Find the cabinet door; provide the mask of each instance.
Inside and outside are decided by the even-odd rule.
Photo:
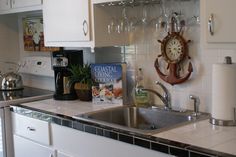
[[[64,127],[54,124],[52,124],[52,136],[53,144],[54,148],[59,150],[63,152],[67,152],[70,156],[71,157],[147,157],[173,157],[173,156],[159,152],[144,148],[125,143],[96,135],[91,134],[83,132],[69,128]]]
[[[37,5],[41,5],[42,4],[42,0],[12,0],[12,8],[18,8],[25,7],[29,7]]]
[[[0,11],[6,10],[10,9],[10,0],[0,0]]]
[[[234,0],[202,0],[201,3],[203,3],[202,7],[205,7],[205,12],[203,16],[204,18],[206,42],[211,43],[225,43],[236,42],[236,35],[235,31],[236,25],[236,21],[234,20],[234,16],[236,13],[235,5],[236,7],[236,1]],[[210,33],[209,26],[209,22],[211,14],[213,16],[212,19],[212,28],[213,34]]]
[[[45,0],[43,6],[44,29],[45,45],[48,46],[53,46],[55,45],[50,45],[54,42],[69,42],[88,41],[90,40],[89,21],[89,0]]]
[[[52,149],[42,145],[36,143],[22,137],[15,135],[14,136],[14,149],[15,157],[54,157],[54,151]]]
[[[73,157],[66,154],[59,151],[58,150],[57,155],[56,157]]]

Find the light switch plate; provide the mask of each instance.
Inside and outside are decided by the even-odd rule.
[[[19,71],[19,72],[28,74],[37,75],[43,76],[54,77],[54,71],[52,70],[51,63],[51,57],[37,56],[29,56],[22,58],[20,65],[21,64]]]

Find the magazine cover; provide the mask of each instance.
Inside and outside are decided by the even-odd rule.
[[[126,64],[124,63],[109,63],[105,64],[92,64],[91,67],[91,73],[93,82],[92,91],[92,95],[93,99],[92,100],[94,104],[109,104],[107,103],[116,104],[123,104],[123,102],[126,98]]]

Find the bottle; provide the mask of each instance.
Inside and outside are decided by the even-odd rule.
[[[139,68],[138,71],[136,78],[136,84],[133,91],[133,97],[135,105],[139,107],[142,106],[147,106],[149,101],[149,96],[147,91],[143,91],[142,89],[144,88],[144,81],[142,68]]]

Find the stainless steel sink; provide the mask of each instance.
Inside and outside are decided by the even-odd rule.
[[[168,111],[159,109],[147,108],[143,108],[123,106],[123,107],[114,108],[96,112],[85,114],[75,116],[74,118],[80,119],[91,122],[95,122],[102,125],[108,126],[119,129],[125,129],[125,130],[139,133],[148,134],[152,134],[175,127],[192,122],[194,122],[197,120],[201,120],[209,118],[209,114],[203,113],[197,117],[193,117],[191,112],[190,111],[186,112]]]

